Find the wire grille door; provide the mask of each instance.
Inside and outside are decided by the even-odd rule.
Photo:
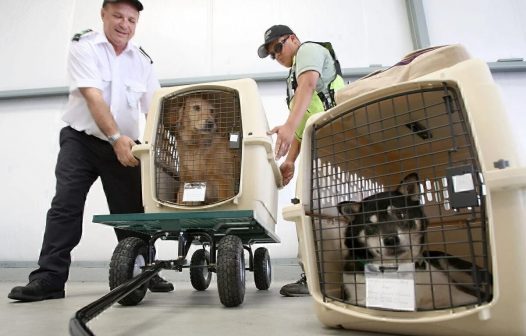
[[[426,88],[398,93],[361,105],[314,126],[312,130],[311,183],[310,212],[312,219],[321,292],[324,297],[357,306],[396,311],[425,311],[477,305],[491,300],[492,279],[487,232],[484,183],[466,112],[459,92],[453,84],[435,83]]]
[[[157,199],[163,202],[185,206],[197,206],[218,203],[230,199],[239,193],[242,149],[241,142],[242,129],[239,97],[237,91],[230,89],[209,89],[207,90],[197,90],[174,94],[163,98],[157,130],[154,151],[155,191]]]

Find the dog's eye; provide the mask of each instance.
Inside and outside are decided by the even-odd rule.
[[[195,105],[192,107],[193,111],[198,112],[202,109],[201,108],[200,105]]]
[[[376,225],[368,225],[365,227],[365,231],[366,235],[376,235],[377,233],[377,229]]]
[[[414,220],[409,220],[405,221],[401,224],[404,228],[409,229],[409,230],[414,229],[416,228],[416,224]]]
[[[392,212],[397,218],[401,219],[405,219],[407,217],[405,212],[402,210],[393,210]]]

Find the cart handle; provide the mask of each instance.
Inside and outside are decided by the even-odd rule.
[[[151,268],[149,268],[140,274],[115,288],[107,294],[77,311],[74,316],[70,319],[69,326],[69,334],[75,336],[94,336],[93,332],[88,328],[86,324],[116,302],[129,294],[133,291],[141,286],[159,273],[161,269],[165,266],[165,262],[158,262]]]

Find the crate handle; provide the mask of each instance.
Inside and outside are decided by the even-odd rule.
[[[503,169],[499,169],[487,171],[484,174],[485,183],[491,191],[504,190],[509,190],[526,188],[526,167],[510,167]]]
[[[132,148],[132,155],[133,153],[135,157],[136,155],[134,154],[139,154],[142,152],[146,152],[150,151],[151,146],[148,144],[137,144],[139,145],[134,145]]]
[[[278,188],[283,188],[283,179],[280,171],[274,158],[272,144],[268,137],[254,137],[253,136],[244,138],[244,145],[258,145],[262,146],[266,149],[267,155],[267,159],[272,168],[274,175],[275,181]]]

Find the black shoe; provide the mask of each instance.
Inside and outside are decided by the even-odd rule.
[[[173,284],[165,280],[158,275],[155,275],[150,281],[148,287],[151,292],[169,292],[174,290],[174,288]]]
[[[294,283],[288,284],[283,286],[280,290],[280,294],[284,296],[291,297],[297,297],[306,296],[310,295],[307,284],[307,282],[305,274],[302,274],[300,280],[299,280]]]
[[[65,292],[63,288],[59,288],[51,286],[48,282],[42,279],[36,279],[31,281],[25,286],[18,286],[13,288],[9,294],[8,298],[24,302],[29,302],[45,300],[50,299],[57,299],[65,297]]]

